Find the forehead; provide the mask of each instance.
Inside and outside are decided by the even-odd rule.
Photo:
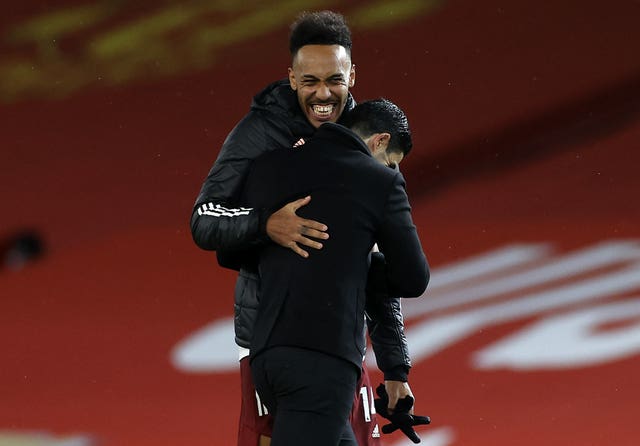
[[[302,75],[312,75],[321,78],[328,77],[337,73],[345,73],[351,68],[351,60],[345,48],[340,45],[305,45],[298,50],[293,60],[292,67],[297,72]]]

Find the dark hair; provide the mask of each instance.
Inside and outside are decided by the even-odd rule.
[[[351,33],[345,19],[341,14],[326,10],[315,12],[302,12],[291,26],[289,42],[290,55],[294,56],[301,47],[314,44],[323,45],[342,45],[350,56],[352,46]]]
[[[401,152],[405,155],[409,153],[412,147],[412,142],[411,133],[406,115],[397,105],[386,99],[380,98],[381,99],[370,100],[360,103],[350,111],[346,115],[343,120],[343,124],[351,129],[364,139],[376,133],[389,133],[391,136],[388,148],[387,150]]]

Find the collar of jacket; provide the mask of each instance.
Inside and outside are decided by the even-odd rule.
[[[367,146],[364,142],[358,135],[348,128],[339,124],[328,122],[321,125],[316,132],[314,136],[314,141],[319,141],[326,140],[328,144],[337,144],[358,150],[369,156],[372,156]]]

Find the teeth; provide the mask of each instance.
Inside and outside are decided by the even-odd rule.
[[[333,110],[333,105],[331,104],[321,105],[315,104],[314,106],[313,104],[313,109],[316,114],[323,116],[330,115]]]

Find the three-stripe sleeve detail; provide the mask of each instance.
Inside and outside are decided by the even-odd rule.
[[[198,212],[199,216],[206,215],[217,217],[235,217],[244,215],[248,215],[254,208],[247,208],[243,207],[235,208],[227,208],[222,206],[218,204],[214,205],[213,203],[207,203],[202,205],[198,208]]]

